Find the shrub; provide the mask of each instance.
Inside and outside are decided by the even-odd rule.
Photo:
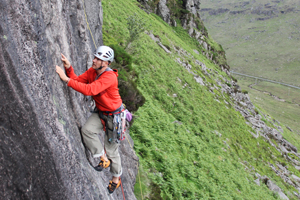
[[[114,50],[115,55],[115,59],[116,63],[121,64],[119,65],[123,66],[127,67],[128,71],[132,71],[132,56],[128,54],[122,46],[116,44],[113,44],[109,46]]]
[[[127,48],[130,43],[139,38],[141,33],[145,31],[147,28],[145,21],[142,18],[138,17],[136,13],[135,14],[130,16],[127,18],[127,22],[128,28],[130,35],[127,42],[126,47]]]
[[[153,9],[151,10],[155,10],[155,9],[160,0],[155,0],[151,1],[148,1],[147,4]]]
[[[243,95],[244,94],[248,94],[248,91],[246,90],[242,90]]]
[[[238,82],[236,78],[232,76],[231,75],[232,80],[236,82]]]
[[[230,88],[231,86],[232,85],[228,82],[226,82],[226,86],[227,84]]]

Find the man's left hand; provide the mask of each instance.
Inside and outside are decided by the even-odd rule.
[[[61,80],[65,81],[63,82],[68,82],[69,80],[69,79],[66,75],[63,69],[56,65],[56,73],[60,76]]]

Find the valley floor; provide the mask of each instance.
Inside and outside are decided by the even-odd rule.
[[[300,114],[300,100],[299,98],[300,94],[300,90],[290,88],[276,84],[264,82],[259,82],[258,81],[256,85],[255,79],[247,78],[237,75],[235,75],[238,80],[238,84],[241,86],[242,90],[248,91],[251,100],[257,107],[262,108],[274,118],[280,122],[282,127],[283,127],[287,130],[287,127],[291,128],[293,131],[292,135],[289,131],[284,131],[283,136],[300,150],[300,129],[299,125],[300,117],[299,112]]]

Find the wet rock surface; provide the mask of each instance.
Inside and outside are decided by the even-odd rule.
[[[0,104],[1,113],[0,118],[0,172],[1,186],[0,199],[123,199],[121,188],[109,196],[106,187],[111,176],[107,169],[102,172],[95,171],[92,166],[97,164],[98,160],[92,159],[82,142],[80,130],[90,113],[89,111],[92,106],[91,99],[80,94],[67,87],[65,83],[61,81],[55,71],[55,65],[62,65],[60,58],[60,53],[64,53],[69,59],[77,74],[81,74],[90,67],[95,46],[85,20],[84,7],[87,13],[87,19],[90,25],[96,45],[102,45],[102,15],[101,2],[97,1],[86,0],[84,6],[81,0],[64,1],[56,0],[50,1],[0,0],[0,72],[0,89],[1,93]],[[133,188],[137,172],[138,160],[126,139],[121,144],[120,150],[123,167],[122,180],[126,199],[135,199]]]

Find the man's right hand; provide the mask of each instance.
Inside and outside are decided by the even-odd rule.
[[[70,63],[66,57],[61,53],[61,57],[62,55],[61,59],[65,68],[68,69],[69,69],[71,65],[70,64]]]

